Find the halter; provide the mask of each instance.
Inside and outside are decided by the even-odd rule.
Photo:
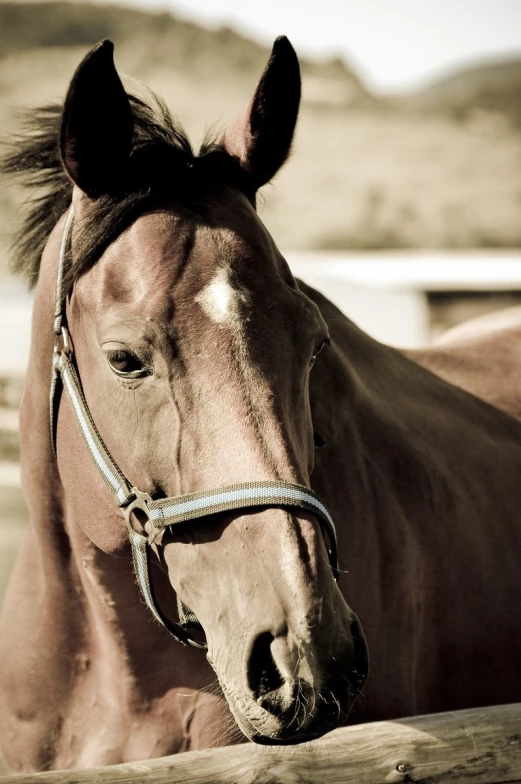
[[[204,649],[207,645],[192,638],[189,631],[202,628],[194,613],[178,599],[180,623],[171,622],[161,611],[156,602],[150,577],[150,547],[161,532],[168,528],[223,512],[247,510],[257,507],[297,508],[311,513],[319,519],[328,534],[330,563],[336,580],[338,571],[336,530],[333,521],[326,507],[318,495],[304,486],[278,481],[261,481],[241,483],[183,496],[154,499],[148,494],[140,491],[127,479],[109,452],[94,422],[84,395],[74,356],[74,349],[65,321],[65,302],[63,296],[63,277],[66,257],[70,241],[74,214],[72,204],[68,211],[61,241],[56,286],[54,321],[55,342],[52,365],[53,369],[50,396],[51,435],[53,450],[56,456],[56,424],[61,392],[65,388],[84,442],[98,471],[111,493],[126,522],[132,553],[135,576],[143,598],[153,615],[179,642]],[[153,532],[149,535],[137,530],[132,523],[139,511],[138,525],[143,529],[148,520]]]

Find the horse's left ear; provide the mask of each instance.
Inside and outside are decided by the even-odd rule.
[[[73,181],[87,196],[93,198],[120,190],[125,178],[132,146],[133,130],[133,116],[129,101],[114,65],[113,56],[114,47],[111,41],[105,40],[94,47],[79,65],[70,84],[64,106],[61,129],[61,154],[64,167]]]
[[[234,120],[225,133],[222,143],[227,152],[238,160],[251,179],[254,190],[269,182],[289,156],[299,109],[301,94],[301,82],[298,58],[287,37],[280,37],[275,40],[270,58],[253,96],[245,111]]]

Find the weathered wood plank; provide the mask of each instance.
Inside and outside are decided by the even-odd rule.
[[[476,784],[521,783],[521,703],[515,704],[432,715],[342,728],[317,741],[295,747],[264,747],[248,744],[199,752],[191,752],[144,762],[139,762],[82,771],[69,771],[1,777],[0,784],[148,784],[324,784],[443,784],[469,782]]]

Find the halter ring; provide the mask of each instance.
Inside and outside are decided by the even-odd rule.
[[[148,504],[152,502],[151,496],[147,493],[140,491],[136,487],[132,487],[130,493],[135,497],[126,505],[122,509],[128,529],[133,531],[135,530],[131,522],[131,517],[132,513],[138,510],[146,516],[146,521],[152,521],[152,524],[155,528]]]
[[[67,327],[62,325],[59,333],[55,335],[54,353],[58,355],[63,353],[67,356],[71,356],[73,352],[73,346],[71,337]]]

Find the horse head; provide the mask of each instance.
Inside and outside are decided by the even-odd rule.
[[[163,107],[155,116],[145,102],[127,97],[113,63],[113,45],[105,41],[87,55],[71,82],[63,114],[60,149],[65,170],[72,181],[74,213],[69,267],[66,274],[67,320],[84,393],[94,422],[123,473],[152,498],[174,497],[246,482],[278,481],[310,487],[317,438],[309,400],[310,377],[317,353],[330,351],[328,328],[317,306],[303,293],[255,210],[256,192],[277,173],[290,151],[300,100],[300,75],[297,57],[286,38],[279,38],[248,106],[219,141],[204,144],[197,156]],[[213,514],[163,530],[153,545],[154,553],[171,585],[171,606],[162,608],[167,615],[175,606],[175,594],[197,616],[206,636],[208,655],[236,721],[247,737],[261,743],[291,743],[316,737],[343,722],[366,677],[367,666],[364,640],[357,618],[342,597],[331,569],[324,533],[312,511],[267,506]],[[86,536],[102,551],[121,555],[129,548],[125,523],[77,441],[58,429],[58,462],[66,495]],[[142,524],[150,534],[150,520]]]

